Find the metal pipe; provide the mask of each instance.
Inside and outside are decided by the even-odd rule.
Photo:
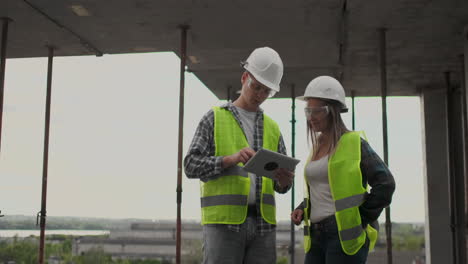
[[[351,111],[352,117],[352,129],[354,132],[355,128],[355,94],[354,90],[351,90],[351,94],[352,106],[352,113]]]
[[[459,175],[457,178],[457,182],[456,186],[457,190],[457,199],[460,203],[457,209],[458,213],[458,221],[459,225],[457,226],[460,232],[457,232],[457,235],[459,243],[459,248],[466,248],[466,226],[467,222],[466,209],[467,204],[466,197],[467,191],[466,193],[467,179],[466,181],[467,173],[466,175],[467,167],[466,159],[468,153],[466,152],[468,127],[467,120],[466,90],[465,81],[465,76],[464,57],[462,54],[461,58],[462,62],[461,66],[462,72],[461,76],[460,89],[461,96],[457,96],[458,100],[460,100],[461,124],[462,126],[460,131],[463,131],[460,135],[461,146],[459,154],[460,164],[463,164],[463,166],[459,167]],[[459,258],[461,263],[466,263],[467,257],[466,250],[460,252]]]
[[[44,251],[45,237],[46,215],[47,191],[48,164],[49,141],[50,119],[51,94],[52,74],[53,65],[54,47],[48,46],[48,61],[47,84],[46,106],[45,121],[44,146],[43,157],[43,166],[42,189],[42,196],[40,216],[40,235],[39,258],[39,264],[44,264]]]
[[[295,101],[295,84],[292,84],[291,89],[291,98],[292,102],[291,109],[291,156],[295,158],[295,124],[296,126],[295,110],[296,106]],[[295,263],[295,225],[291,219],[291,225],[290,223],[291,229],[291,242],[289,250],[290,256],[290,263]],[[295,207],[295,189],[294,178],[293,180],[293,184],[291,190],[291,211],[294,211]]]
[[[449,144],[447,153],[449,162],[449,192],[450,222],[450,227],[452,235],[452,245],[453,263],[460,264],[466,263],[466,252],[465,229],[464,224],[465,220],[464,215],[464,184],[463,170],[460,165],[464,162],[461,158],[463,151],[460,140],[462,139],[463,135],[460,131],[464,129],[461,125],[460,114],[463,110],[460,100],[461,98],[460,90],[453,88],[451,83],[449,71],[444,73],[447,91],[447,104],[446,102],[447,112],[448,140]]]
[[[462,102],[462,109],[463,129],[464,133],[463,134],[464,161],[463,159],[464,166],[464,178],[465,184],[464,188],[465,188],[464,192],[465,200],[465,219],[468,219],[468,177],[468,122],[467,97],[466,87],[465,62],[465,56],[460,54],[461,70],[461,80]],[[468,228],[468,220],[465,223],[465,228]]]
[[[388,144],[387,121],[387,80],[386,57],[386,29],[384,28],[379,29],[380,49],[380,59],[381,87],[382,109],[382,115],[383,137],[383,146],[384,162],[388,165]],[[387,264],[393,264],[392,243],[392,230],[391,217],[390,206],[385,208],[385,215],[386,219],[385,226],[387,246]]]
[[[454,112],[451,106],[452,100],[452,90],[450,78],[450,72],[446,71],[448,72],[444,72],[444,77],[446,85],[447,97],[447,105],[446,103],[447,110],[448,142],[449,144],[447,153],[449,162],[449,196],[450,226],[452,241],[452,247],[453,263],[458,263],[457,259],[458,253],[456,233],[457,226],[456,207],[456,201],[454,193],[455,193],[454,187],[456,183],[455,179],[454,162],[454,158],[452,152],[454,144],[454,139],[452,135],[453,127],[453,118]]]
[[[3,112],[4,92],[5,73],[6,63],[7,40],[8,34],[8,28],[9,22],[13,21],[11,19],[6,17],[2,17],[1,20],[3,21],[2,30],[1,50],[0,51],[0,148],[1,146],[1,141],[3,117]]]
[[[2,124],[3,111],[4,91],[5,72],[6,64],[6,57],[8,30],[8,23],[12,21],[12,19],[5,17],[1,17],[3,18],[0,18],[3,22],[2,29],[1,50],[0,51],[0,148],[1,146]],[[0,217],[1,217],[5,216],[1,214],[1,209],[0,211]]]
[[[181,258],[181,214],[182,192],[182,162],[183,140],[183,132],[184,110],[184,99],[185,77],[186,57],[187,35],[188,25],[180,25],[179,27],[181,31],[181,42],[180,81],[179,104],[179,122],[178,145],[178,159],[177,182],[177,215],[176,230],[177,228],[176,237],[176,264],[180,264]]]
[[[338,28],[339,33],[338,40],[339,38],[338,49],[339,52],[338,57],[338,64],[342,66],[344,66],[344,62],[345,58],[344,58],[346,51],[347,39],[348,15],[347,4],[347,0],[343,0],[342,2],[340,22],[339,23],[339,30]],[[339,81],[343,81],[343,77],[341,76]],[[340,75],[343,75],[344,70],[342,68],[342,74]]]

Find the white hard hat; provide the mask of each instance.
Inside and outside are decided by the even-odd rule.
[[[274,50],[268,47],[262,47],[254,50],[243,64],[243,67],[250,73],[254,76],[254,78],[262,84],[275,91],[276,92],[280,92],[280,85],[281,79],[283,75],[283,64],[281,59],[278,53]]]
[[[296,98],[303,101],[305,101],[310,98],[318,98],[334,100],[339,102],[341,106],[341,112],[347,112],[348,110],[345,100],[345,94],[344,89],[340,82],[334,78],[329,76],[319,76],[312,80],[307,86],[304,95]]]

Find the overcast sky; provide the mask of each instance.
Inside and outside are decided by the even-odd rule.
[[[71,216],[160,219],[176,219],[176,189],[179,75],[179,59],[173,52],[148,54],[65,57],[55,58],[52,93],[47,216]],[[7,59],[0,165],[0,210],[7,215],[20,214],[34,216],[40,211],[47,59]],[[397,189],[392,206],[392,220],[397,222],[424,221],[423,168],[422,157],[420,100],[415,97],[388,98],[389,142],[389,164],[397,183]],[[184,138],[184,157],[199,120],[210,107],[222,103],[192,74],[186,74]],[[382,130],[380,98],[356,98],[356,129],[365,131],[372,147],[382,156]],[[291,99],[270,99],[262,105],[266,112],[279,123],[290,155],[291,151]],[[200,220],[199,184],[197,180],[188,180],[184,174],[182,214],[184,219]],[[302,102],[297,102],[296,157],[304,161],[308,153]],[[284,195],[277,195],[277,216],[279,220],[288,220],[291,206],[291,192]],[[296,170],[296,204],[303,199],[303,161]],[[350,127],[350,114],[344,114],[344,118]]]

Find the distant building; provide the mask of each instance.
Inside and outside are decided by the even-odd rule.
[[[108,238],[90,237],[84,237],[76,238],[73,243],[73,255],[81,255],[93,249],[101,249],[114,258],[141,259],[160,259],[174,261],[176,254],[176,226],[174,222],[156,222],[154,223],[133,223],[128,230],[111,230]],[[199,241],[199,246],[201,246],[202,236],[202,227],[199,223],[191,222],[182,224],[182,244],[181,255],[193,256],[195,249],[201,252],[201,248],[189,248],[183,246],[194,241]],[[291,236],[289,223],[279,224],[277,228],[277,246],[278,256],[289,256],[290,236]],[[300,259],[303,259],[302,239],[302,228],[295,231],[296,241],[296,254],[301,255]]]
[[[131,225],[130,229],[126,230],[111,230],[108,238],[96,237],[82,237],[74,239],[72,251],[74,255],[81,255],[93,249],[101,249],[106,253],[110,255],[114,258],[141,259],[163,259],[172,260],[176,253],[176,248],[175,233],[173,224],[169,223],[136,223]]]
[[[81,255],[93,249],[99,248],[114,258],[139,259],[160,259],[175,262],[176,250],[176,226],[174,222],[156,222],[154,223],[132,223],[129,229],[117,230],[111,230],[108,238],[88,237],[75,238],[73,245],[73,255]],[[199,223],[193,222],[182,223],[182,249],[181,247],[182,260],[197,254],[201,257],[202,226]],[[291,237],[289,222],[283,222],[278,224],[277,229],[277,252],[278,258],[285,257],[289,259],[289,252]],[[394,263],[410,263],[424,253],[417,251],[393,251]],[[303,263],[304,259],[303,240],[303,229],[296,227],[295,238],[295,263]],[[387,258],[384,241],[380,241],[374,251],[370,253],[367,263],[372,264],[382,263]]]

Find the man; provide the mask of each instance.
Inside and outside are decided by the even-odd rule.
[[[280,83],[283,73],[283,64],[277,52],[270,48],[265,47],[254,50],[243,65],[245,71],[241,77],[242,88],[240,96],[234,103],[229,102],[220,107],[215,107],[206,114],[200,122],[184,162],[185,172],[188,178],[200,178],[203,234],[204,239],[203,244],[204,258],[203,263],[208,264],[231,263],[235,264],[246,263],[276,263],[276,226],[275,192],[286,193],[292,185],[294,173],[282,168],[276,169],[274,179],[248,173],[241,168],[259,149],[263,148],[286,154],[284,143],[277,123],[263,113],[260,104],[280,90]]]

